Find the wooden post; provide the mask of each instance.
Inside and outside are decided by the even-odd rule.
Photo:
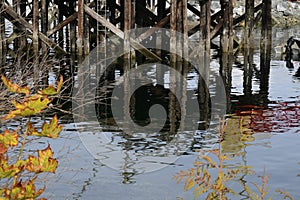
[[[229,25],[228,4],[229,3],[224,0],[221,0],[221,9],[223,20],[223,24],[220,36],[220,40],[221,44],[220,43],[222,53],[224,52],[228,52],[228,34],[229,30],[228,29]]]
[[[58,24],[63,21],[64,17],[63,10],[64,12],[64,2],[62,1],[57,1],[59,2],[58,5]],[[58,33],[58,39],[57,43],[61,46],[60,47],[64,48],[64,33],[63,28],[59,30]]]
[[[211,4],[210,0],[203,2],[201,2],[200,7],[201,5],[200,20],[200,33],[199,31],[200,39],[199,46],[200,52],[199,52],[201,57],[205,55],[205,54],[209,56],[210,54],[210,27],[211,17],[210,8]]]
[[[83,40],[84,48],[84,55],[87,56],[90,52],[90,27],[91,29],[90,25],[90,21],[88,17],[86,17],[88,16],[84,17],[84,27],[85,25],[84,32],[84,42]],[[87,0],[86,2],[88,5],[89,1],[89,0]]]
[[[176,13],[176,31],[179,33],[183,33],[183,27],[182,4],[182,0],[177,0]],[[177,69],[181,71],[180,69],[182,66],[183,44],[183,38],[181,37],[177,37],[176,42],[176,49],[177,53],[176,58],[177,56],[176,61],[177,64],[176,69]]]
[[[71,74],[73,80],[74,76],[73,73],[75,67],[76,51],[76,22],[75,20],[71,20],[69,27],[70,25],[70,65],[72,76]],[[73,7],[73,12],[75,12],[76,5],[76,1],[70,1],[69,4],[72,9]]]
[[[188,4],[187,0],[182,0],[182,7],[183,29],[182,31],[183,35],[183,53],[182,55],[186,62],[185,62],[184,66],[188,65],[187,64],[188,58],[188,27],[187,10],[188,10],[187,7],[187,2]]]
[[[20,14],[20,12],[18,0],[13,0],[12,3],[13,10],[17,13]],[[14,39],[14,49],[18,49],[19,50],[21,46],[20,41],[20,40],[18,37]],[[19,33],[20,29],[19,31],[17,26],[13,26],[13,32],[15,33]],[[6,1],[2,2],[5,3],[5,2]]]
[[[18,14],[23,17],[27,16],[26,15],[26,4],[27,0],[18,0],[18,12],[19,12]],[[23,35],[19,38],[19,46],[20,44],[19,48],[22,47],[20,48],[25,48],[27,45],[27,39],[25,34],[21,34]]]
[[[249,96],[252,95],[252,86],[253,66],[253,61],[254,41],[253,33],[254,23],[254,0],[246,0],[246,7],[245,20],[244,41],[243,47],[244,51],[244,79],[243,84],[244,92],[245,96]]]
[[[124,51],[126,52],[130,51],[130,32],[132,25],[132,15],[131,17],[132,11],[132,0],[123,0],[125,1],[124,4]],[[130,61],[131,57],[130,52],[125,54],[124,55],[124,70],[126,71],[130,70]]]
[[[5,65],[6,61],[6,46],[5,29],[5,21],[3,15],[0,15],[0,73],[3,73],[3,68],[1,68]],[[2,3],[5,0],[1,0],[1,5]]]
[[[222,30],[220,35],[221,39],[221,51],[224,52],[232,52],[233,50],[233,8],[233,0],[221,0],[221,10],[223,18],[223,23]]]
[[[84,25],[84,0],[78,0],[78,37],[77,41],[78,55],[79,58],[83,56],[83,41]]]
[[[157,14],[158,20],[159,22],[166,17],[166,0],[158,0],[157,7]],[[162,50],[161,52],[162,45],[166,45],[164,44],[163,44],[165,36],[165,34],[161,32],[159,32],[158,34],[157,32],[156,43],[156,54],[161,57],[162,57]]]
[[[49,0],[42,0],[41,3],[41,32],[45,34],[47,33],[48,29],[48,14]],[[43,43],[42,45],[42,49],[43,55],[46,55],[47,53],[47,45]]]
[[[228,11],[228,21],[229,19],[228,27],[229,25],[228,30],[229,30],[228,37],[228,48],[229,54],[232,54],[233,53],[234,37],[234,32],[233,28],[234,24],[233,19],[233,1],[236,1],[234,0],[229,0]]]
[[[265,51],[266,50],[265,45],[270,46],[271,46],[272,30],[271,5],[271,0],[263,0],[262,15],[262,21],[261,38],[261,50]]]
[[[171,12],[170,23],[170,50],[175,50],[176,48],[177,41],[176,38],[176,24],[177,17],[176,13],[177,9],[177,0],[171,0],[171,9],[170,14]],[[171,66],[175,64],[176,62],[176,53],[171,53],[170,56],[170,62]]]
[[[254,21],[254,0],[246,0],[246,6],[245,21],[244,38],[244,48],[254,48],[254,39],[253,35]]]
[[[39,70],[40,72],[39,65],[39,40],[38,36],[39,28],[39,20],[38,22],[39,16],[38,18],[39,10],[39,5],[38,0],[33,0],[33,36],[32,40],[33,44],[34,60],[34,77],[36,81],[38,81],[39,75]]]

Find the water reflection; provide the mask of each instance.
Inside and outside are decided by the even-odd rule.
[[[203,83],[203,79],[199,74],[196,69],[191,66],[186,66],[179,67],[182,71],[171,70],[162,66],[161,64],[153,64],[149,67],[141,67],[133,73],[135,77],[127,80],[134,81],[136,88],[132,88],[131,84],[124,81],[120,82],[120,78],[127,75],[117,68],[118,65],[111,65],[100,79],[96,93],[97,99],[96,108],[98,120],[105,133],[104,132],[107,142],[102,145],[112,144],[123,151],[123,166],[118,164],[117,168],[126,174],[133,174],[140,173],[146,165],[150,166],[151,170],[155,170],[159,165],[164,166],[171,165],[175,157],[190,151],[191,145],[195,144],[196,149],[199,142],[199,134],[194,130],[205,131],[208,127],[210,116],[210,98],[206,84]],[[103,160],[113,158],[113,152],[106,148],[102,150],[98,149],[98,156]],[[206,144],[213,141],[214,136],[208,137],[215,132],[206,132]],[[125,119],[127,111],[130,119]],[[132,95],[129,91],[133,91]]]

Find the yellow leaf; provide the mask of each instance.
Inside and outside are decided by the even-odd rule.
[[[28,87],[21,87],[17,84],[13,83],[12,82],[11,80],[7,80],[5,76],[4,77],[3,74],[1,78],[4,84],[8,89],[10,91],[14,93],[22,93],[28,95],[29,95],[30,91]]]
[[[48,145],[49,146],[45,149],[43,150],[38,150],[38,158],[35,157],[30,155],[28,158],[28,164],[26,165],[26,169],[31,172],[39,173],[42,172],[50,172],[55,173],[58,163],[58,161],[52,157],[53,155],[53,153],[50,147],[50,145]]]
[[[39,163],[41,167],[41,171],[44,172],[50,172],[55,173],[58,163],[58,161],[56,159],[52,158],[53,154],[52,150],[51,149],[49,144],[48,147],[46,149],[42,150],[38,150],[38,157]]]
[[[14,176],[20,172],[21,170],[21,168],[19,167],[17,167],[13,165],[8,165],[7,161],[5,161],[2,159],[1,158],[0,169],[0,179],[13,177]]]
[[[45,189],[45,186],[41,189],[37,191],[35,186],[34,183],[35,179],[27,181],[23,183],[22,184],[22,180],[17,182],[13,185],[11,189],[7,188],[4,188],[2,194],[5,197],[3,198],[14,199],[35,199],[43,193]]]
[[[5,116],[2,118],[5,120],[11,119],[17,116],[29,116],[34,115],[40,113],[43,109],[47,108],[48,104],[51,102],[48,98],[44,98],[42,101],[42,97],[39,95],[35,95],[31,97],[26,99],[27,100],[21,103],[13,102],[14,107],[15,105],[16,110],[13,110],[11,111]]]
[[[57,92],[58,94],[61,90],[63,82],[63,77],[64,76],[60,75],[60,79],[58,83],[57,81]]]
[[[41,89],[38,93],[42,95],[45,95],[50,96],[58,94],[61,90],[63,82],[63,78],[64,77],[60,76],[60,81],[57,82],[57,88],[56,88],[52,85],[50,85],[46,88],[42,90]]]
[[[12,132],[8,130],[4,130],[4,133],[2,134],[0,134],[0,142],[11,147],[17,146],[18,144],[18,136],[17,131],[12,131]]]
[[[50,121],[48,125],[46,122],[45,122],[42,127],[42,131],[41,136],[44,136],[52,138],[57,138],[63,127],[64,126],[58,125],[58,119],[56,114]]]
[[[56,95],[57,94],[57,90],[53,85],[49,85],[48,87],[39,91],[38,92],[38,93],[43,95],[47,95],[51,96],[52,95]]]

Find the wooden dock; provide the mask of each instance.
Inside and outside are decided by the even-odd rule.
[[[153,52],[143,46],[140,42],[148,37],[158,28],[169,28],[173,31],[179,32],[183,34],[185,39],[199,32],[200,39],[199,44],[201,50],[209,52],[210,48],[210,40],[220,35],[220,50],[227,53],[233,52],[235,47],[242,44],[248,48],[253,48],[253,29],[260,21],[262,25],[262,41],[264,45],[271,33],[271,0],[263,0],[259,5],[254,5],[254,0],[245,0],[245,14],[234,19],[233,16],[234,0],[220,0],[220,10],[212,15],[211,6],[211,0],[192,2],[188,2],[188,0],[97,0],[93,1],[87,0],[79,0],[75,1],[67,0],[63,1],[59,0],[12,0],[11,4],[6,1],[2,0],[0,2],[0,29],[0,47],[1,63],[4,64],[9,48],[17,49],[24,48],[30,44],[36,59],[49,52],[49,49],[53,50],[57,56],[74,55],[81,57],[87,55],[99,42],[104,40],[109,34],[114,34],[123,39],[127,39],[126,31],[136,28],[145,27],[149,27],[148,31],[140,34],[139,41],[131,41],[132,47],[137,49],[145,56],[153,59],[160,60],[159,52]],[[245,21],[245,34],[243,41],[237,41],[233,31],[235,25],[243,20]],[[23,34],[15,38],[6,34],[7,23],[13,24],[13,31]],[[176,48],[176,40],[171,33],[170,40],[171,48]],[[178,54],[185,58],[187,52],[187,45]],[[192,16],[194,27],[189,26],[188,14]],[[176,58],[171,58],[174,62]]]

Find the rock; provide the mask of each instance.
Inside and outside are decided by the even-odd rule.
[[[245,12],[245,8],[243,7],[238,7],[234,9],[234,14],[238,15],[239,16],[243,15]]]
[[[283,12],[287,10],[288,6],[287,2],[281,2],[277,4],[277,11],[279,12]]]
[[[292,11],[286,10],[283,12],[284,17],[285,16],[293,16],[294,15]]]

